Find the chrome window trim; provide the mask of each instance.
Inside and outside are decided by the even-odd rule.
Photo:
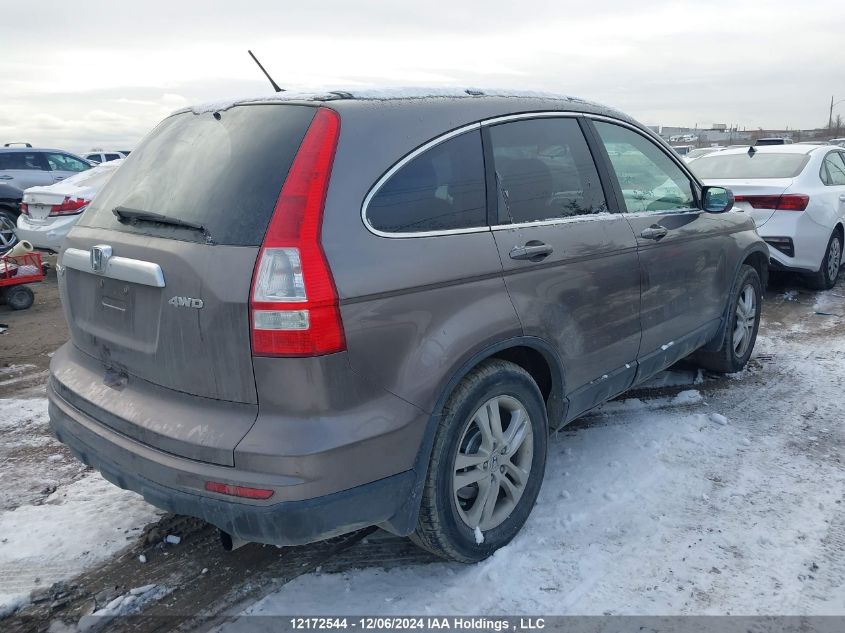
[[[102,273],[94,271],[91,265],[91,251],[73,248],[67,248],[62,255],[60,265],[66,268],[70,268],[94,275],[127,282],[162,288],[166,286],[161,266],[152,262],[115,256],[110,257],[107,261],[105,269]]]
[[[636,126],[619,119],[602,115],[596,115],[579,111],[536,111],[497,116],[460,127],[435,138],[420,146],[402,158],[380,177],[370,189],[362,204],[361,213],[362,222],[369,232],[379,237],[403,239],[478,233],[524,227],[541,226],[598,220],[624,216],[626,212],[620,212],[597,215],[588,215],[528,222],[445,230],[410,232],[385,232],[373,227],[367,216],[367,210],[371,201],[387,181],[392,176],[409,162],[426,151],[450,139],[467,132],[513,121],[541,118],[572,118],[585,117],[621,125],[641,134],[649,141],[654,142]],[[683,163],[666,153],[664,149],[655,143],[668,157],[676,163],[693,183],[699,184]]]
[[[585,116],[583,112],[567,111],[541,111],[539,112],[530,112],[499,116],[481,121],[480,123],[482,127],[487,127],[512,121],[539,118],[575,118]]]
[[[556,225],[561,224],[570,224],[599,221],[613,219],[617,218],[621,220],[624,219],[621,213],[606,212],[598,214],[587,214],[575,216],[508,224],[498,224],[490,227],[490,231],[499,231],[518,228],[527,228]]]

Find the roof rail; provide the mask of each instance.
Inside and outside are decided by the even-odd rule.
[[[33,146],[29,143],[25,142],[10,142],[4,144],[4,147],[10,147],[14,145],[22,145],[28,148],[30,148]]]

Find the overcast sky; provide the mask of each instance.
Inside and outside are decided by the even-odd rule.
[[[826,125],[831,96],[845,100],[845,12],[841,0],[702,1],[688,2],[633,1],[494,0],[472,3],[449,0],[266,1],[168,0],[66,2],[6,0],[0,16],[0,142],[25,141],[83,152],[95,147],[131,149],[150,128],[175,109],[191,103],[271,93],[271,88],[245,52],[251,47],[281,86],[301,89],[321,87],[439,85],[529,89],[560,92],[611,104],[648,124],[681,125],[732,123],[749,128],[805,128]],[[834,110],[845,116],[845,101]]]

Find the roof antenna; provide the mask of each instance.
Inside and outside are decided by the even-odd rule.
[[[285,90],[279,87],[256,57],[251,50],[247,50],[249,54],[267,78],[270,82],[275,92],[282,92]]]

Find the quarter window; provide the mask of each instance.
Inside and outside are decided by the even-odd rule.
[[[845,162],[843,162],[842,154],[838,152],[831,152],[825,158],[822,173],[824,184],[829,185],[845,185]]]
[[[695,207],[695,198],[693,194],[692,183],[675,162],[654,143],[638,133],[618,125],[597,121],[595,126],[608,154],[621,188],[626,208],[629,213],[654,211],[659,212],[690,209]]]
[[[54,171],[64,171],[79,172],[84,171],[90,168],[89,165],[69,155],[56,153],[47,153],[46,157],[51,169]]]
[[[463,229],[486,226],[486,201],[483,158],[480,131],[473,130],[442,142],[412,159],[389,178],[370,201],[365,213],[370,224],[376,230],[393,233],[406,233]]]
[[[521,223],[596,214],[608,211],[595,165],[577,120],[570,118],[538,118],[495,125],[489,129],[498,193],[498,214],[500,223]]]
[[[38,154],[34,152],[0,152],[0,170],[45,170],[43,162]]]

